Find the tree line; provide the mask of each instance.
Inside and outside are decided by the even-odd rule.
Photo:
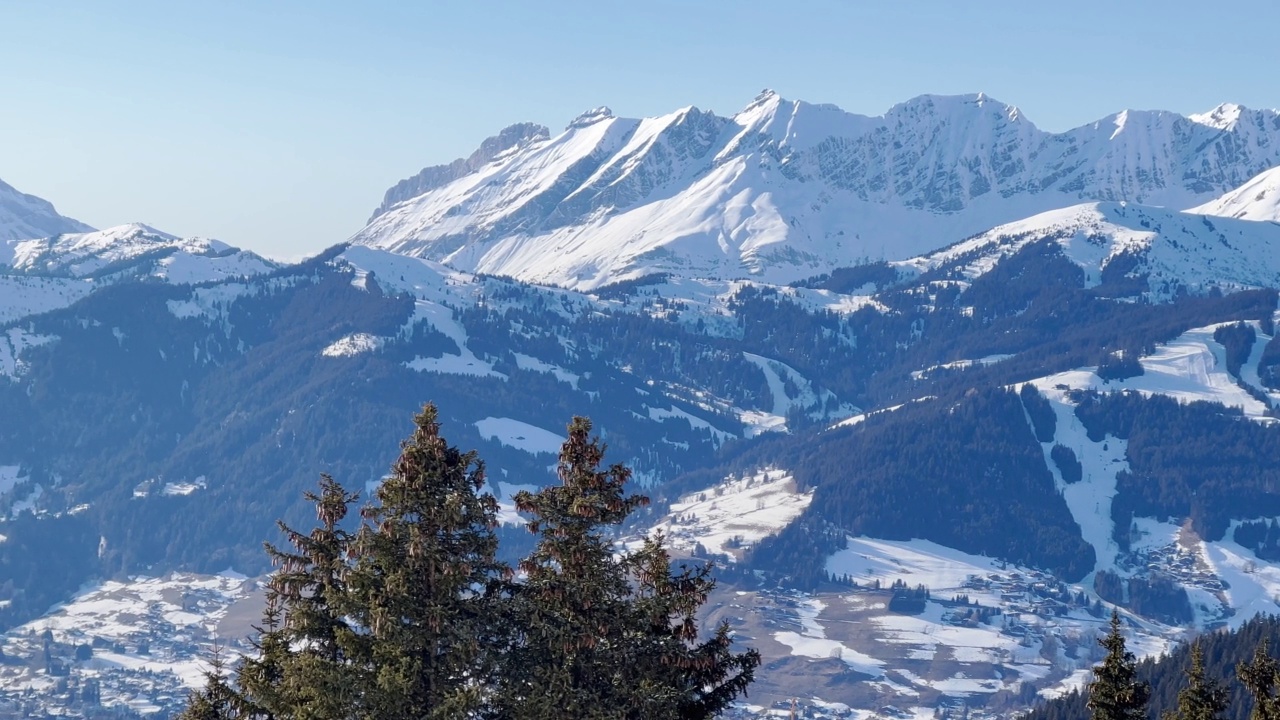
[[[514,498],[537,542],[514,567],[498,560],[498,501],[484,489],[484,464],[474,451],[464,453],[441,437],[436,407],[425,406],[391,471],[353,524],[347,520],[359,498],[327,475],[308,497],[319,523],[307,533],[279,523],[288,544],[266,549],[277,570],[266,585],[266,604],[252,654],[230,664],[216,658],[204,688],[194,693],[181,717],[190,720],[481,718],[511,720],[571,717],[627,720],[713,718],[726,709],[751,683],[761,658],[755,650],[735,651],[728,622],[705,634],[695,617],[715,586],[710,565],[675,564],[659,535],[619,553],[610,532],[648,499],[624,491],[631,472],[623,465],[602,466],[605,450],[586,418],[574,418],[559,456],[557,484]]]
[[[1021,720],[1144,720],[1151,718],[1174,720],[1275,720],[1280,717],[1280,662],[1270,655],[1270,644],[1280,633],[1280,620],[1274,616],[1257,617],[1234,631],[1208,634],[1166,656],[1137,662],[1127,649],[1118,614],[1113,611],[1109,633],[1098,641],[1107,652],[1101,664],[1094,668],[1093,679],[1083,692],[1075,691],[1045,703],[1022,716]]]

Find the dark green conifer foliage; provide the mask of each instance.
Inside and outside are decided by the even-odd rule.
[[[237,674],[237,680],[244,702],[261,711],[262,717],[272,717],[264,708],[283,708],[285,704],[283,684],[285,669],[291,654],[288,642],[281,630],[282,600],[277,590],[268,584],[262,626],[252,626],[257,636],[253,641],[257,654],[241,658]]]
[[[1264,639],[1257,647],[1252,661],[1238,664],[1237,674],[1241,682],[1253,697],[1254,707],[1250,716],[1251,720],[1280,720],[1280,662],[1269,655],[1268,642]]]
[[[258,716],[246,711],[246,705],[242,697],[231,685],[220,652],[215,652],[211,662],[211,668],[204,673],[206,684],[199,690],[190,693],[187,706],[176,720],[247,720]]]
[[[1229,696],[1227,691],[1218,680],[1207,678],[1205,672],[1203,646],[1198,642],[1192,646],[1190,667],[1185,670],[1187,685],[1178,693],[1178,705],[1176,711],[1165,711],[1161,720],[1221,720],[1229,705]]]
[[[710,563],[693,567],[684,564],[675,572],[661,536],[646,539],[642,547],[626,559],[635,589],[634,601],[635,625],[632,631],[638,644],[638,660],[633,666],[636,676],[628,684],[634,688],[635,705],[639,712],[631,717],[697,719],[714,718],[727,709],[736,697],[745,693],[762,659],[755,649],[736,654],[732,651],[732,636],[728,622],[722,622],[710,638],[700,642],[695,614],[706,602],[715,585]]]
[[[618,558],[608,532],[648,499],[624,492],[631,472],[620,464],[601,470],[605,450],[585,418],[575,418],[561,452],[558,472],[561,484],[515,496],[518,509],[533,516],[528,528],[539,536],[537,547],[519,566],[527,578],[515,588],[513,620],[521,630],[506,661],[495,698],[498,716],[515,720],[561,718],[653,720],[714,717],[748,686],[760,659],[755,652],[733,655],[728,627],[722,625],[711,639],[699,644],[695,614],[714,585],[706,569],[672,572],[669,555],[658,540],[648,541],[640,551]]]
[[[267,548],[279,569],[267,586],[267,602],[253,657],[241,658],[234,685],[217,663],[205,689],[193,695],[184,720],[372,720],[480,718],[499,720],[558,718],[649,720],[696,720],[718,716],[750,684],[761,657],[754,651],[734,654],[729,626],[723,623],[710,638],[701,640],[695,616],[715,586],[708,566],[675,569],[661,538],[647,540],[638,551],[618,556],[608,532],[648,499],[623,492],[631,472],[620,464],[601,471],[604,448],[590,433],[590,421],[576,417],[560,456],[560,484],[515,498],[540,541],[521,565],[526,581],[513,583],[511,570],[496,560],[497,500],[481,492],[484,468],[474,452],[463,453],[440,437],[436,409],[429,404],[416,418],[416,427],[354,536],[341,527],[355,497],[326,475],[311,499],[320,524],[307,535],[280,524],[292,549]]]
[[[350,576],[350,614],[367,633],[360,637],[362,661],[373,670],[365,695],[365,712],[382,720],[466,717],[481,706],[483,686],[492,668],[494,611],[504,567],[496,560],[497,501],[490,493],[480,494],[485,472],[476,452],[461,452],[441,438],[436,407],[428,404],[416,418],[415,433],[402,444],[402,453],[376,494],[376,502],[364,511],[366,523],[353,543],[355,561]]]
[[[1136,678],[1136,662],[1134,654],[1126,649],[1126,643],[1121,631],[1121,622],[1117,611],[1113,611],[1110,622],[1110,632],[1098,642],[1107,652],[1102,664],[1094,668],[1094,679],[1089,686],[1088,707],[1094,720],[1144,720],[1150,693],[1150,685]]]
[[[540,538],[536,548],[518,565],[526,580],[518,586],[513,605],[516,625],[524,629],[511,652],[497,701],[503,716],[517,720],[540,718],[623,718],[627,673],[622,669],[624,648],[622,635],[626,596],[631,592],[624,569],[615,557],[613,544],[605,532],[621,523],[632,510],[645,504],[648,499],[623,492],[631,471],[619,464],[601,471],[604,447],[590,436],[590,421],[575,417],[561,451],[558,470],[560,482],[535,493],[521,492],[514,498],[518,509],[533,516],[527,527]]]
[[[339,526],[357,498],[326,474],[321,478],[319,494],[308,492],[306,498],[315,504],[319,525],[307,535],[279,523],[292,549],[285,551],[268,544],[267,551],[278,568],[267,586],[267,607],[258,641],[259,658],[245,660],[239,681],[249,703],[273,717],[324,720],[348,717],[358,692],[358,668],[353,666],[351,651],[358,634],[348,623],[347,559],[352,537]]]

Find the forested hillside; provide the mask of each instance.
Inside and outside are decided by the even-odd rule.
[[[1249,720],[1254,709],[1253,698],[1236,674],[1239,664],[1252,661],[1259,647],[1267,647],[1273,655],[1280,649],[1280,618],[1269,615],[1254,618],[1235,630],[1208,633],[1195,639],[1203,650],[1205,677],[1221,682],[1228,692],[1230,705],[1222,720]],[[1150,684],[1152,690],[1147,716],[1154,720],[1177,708],[1178,692],[1186,686],[1185,672],[1190,662],[1191,644],[1183,644],[1169,654],[1140,661],[1136,667],[1139,679]],[[1061,697],[1043,703],[1021,717],[1025,720],[1087,720],[1092,716],[1087,706],[1087,692],[1073,691]]]

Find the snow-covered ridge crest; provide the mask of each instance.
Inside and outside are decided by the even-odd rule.
[[[1159,301],[1183,291],[1204,292],[1213,289],[1233,290],[1280,286],[1280,225],[1199,215],[1124,203],[1101,202],[1079,205],[1048,212],[998,227],[928,255],[897,263],[900,268],[920,273],[943,270],[970,280],[991,271],[1000,261],[1036,242],[1050,240],[1057,243],[1066,257],[1084,270],[1086,287],[1098,286],[1113,261],[1126,262],[1124,276],[1147,281],[1146,298]]]
[[[239,250],[220,241],[201,237],[181,238],[140,223],[131,223],[97,231],[65,234],[39,239],[0,242],[0,270],[15,273],[80,278],[120,269],[133,263],[154,262],[150,274],[177,282],[200,282],[224,277],[262,274],[276,268],[275,264],[249,252]]]
[[[1126,111],[1064,133],[1042,132],[1017,108],[984,95],[918,96],[875,118],[849,113],[834,106],[787,100],[767,90],[730,118],[690,106],[653,119],[622,119],[602,108],[585,113],[554,138],[538,125],[512,126],[464,161],[428,169],[393,188],[369,225],[352,237],[354,242],[447,263],[460,270],[513,276],[521,280],[585,289],[656,273],[688,278],[754,279],[781,284],[867,259],[904,259],[997,225],[1084,201],[1125,201],[1180,208],[1203,204],[1280,162],[1280,113],[1227,105],[1193,118],[1159,111]]]
[[[0,242],[43,237],[70,232],[90,232],[93,228],[81,222],[58,214],[53,205],[44,199],[21,192],[0,180]]]
[[[1191,209],[1187,212],[1256,221],[1280,222],[1280,165],[1258,175],[1239,187],[1208,203]]]
[[[465,159],[458,159],[449,164],[425,168],[418,174],[399,182],[385,193],[383,201],[370,218],[370,223],[399,203],[463,177],[477,170],[502,155],[534,142],[549,139],[549,131],[546,127],[530,123],[519,123],[505,128],[496,135],[485,139],[473,154]]]

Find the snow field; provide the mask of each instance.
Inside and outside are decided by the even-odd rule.
[[[689,552],[699,544],[709,552],[735,559],[740,551],[781,530],[797,518],[812,503],[812,491],[796,493],[794,482],[789,474],[781,470],[766,470],[743,478],[730,478],[709,489],[683,496],[670,506],[667,515],[653,526],[650,532],[662,532],[672,549]]]
[[[564,434],[557,434],[527,423],[509,418],[488,417],[474,423],[482,438],[495,441],[507,446],[532,454],[558,454],[565,440]]]
[[[0,495],[6,494],[13,490],[16,485],[22,479],[21,473],[21,467],[16,465],[0,465]]]
[[[464,327],[452,317],[452,310],[442,305],[428,301],[418,300],[415,304],[415,311],[412,324],[422,321],[430,323],[435,329],[453,340],[460,350],[460,354],[443,356],[439,358],[425,358],[419,357],[405,364],[414,371],[468,375],[506,379],[507,376],[494,370],[492,364],[477,357],[466,345],[467,337]]]
[[[800,632],[786,631],[775,633],[774,638],[778,642],[791,648],[793,655],[818,659],[834,658],[840,660],[855,671],[876,678],[884,677],[883,662],[848,647],[838,641],[827,639],[825,630],[822,624],[818,622],[818,616],[826,606],[821,600],[811,599],[805,601],[797,610],[797,616],[802,628]]]
[[[100,287],[97,281],[67,278],[0,274],[0,324],[7,323],[26,317],[70,306]]]
[[[569,385],[576,390],[580,376],[559,366],[548,363],[528,355],[513,352],[517,365],[520,369],[535,372],[552,374],[559,381]]]

